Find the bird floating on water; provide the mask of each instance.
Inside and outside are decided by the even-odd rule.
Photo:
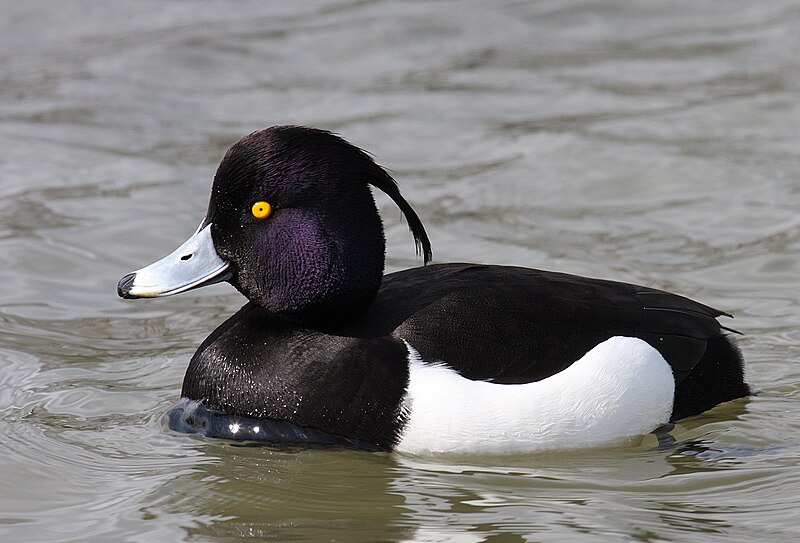
[[[681,296],[642,286],[520,267],[458,263],[431,264],[431,245],[423,224],[390,175],[361,150],[328,131],[295,126],[277,126],[249,134],[227,150],[214,179],[208,210],[195,234],[170,255],[119,280],[118,294],[126,299],[169,296],[226,280],[250,300],[202,343],[190,361],[179,402],[167,413],[171,429],[216,437],[283,443],[316,443],[416,453],[455,452],[504,453],[606,445],[649,432],[664,423],[703,412],[717,404],[749,394],[741,354],[717,318],[727,314]],[[385,192],[403,212],[425,265],[384,276],[385,237],[370,186]]]

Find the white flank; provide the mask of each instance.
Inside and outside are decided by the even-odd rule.
[[[446,366],[422,362],[417,352],[409,345],[410,378],[404,405],[409,418],[396,450],[417,454],[448,452],[467,453],[513,453],[607,445],[650,432],[660,424],[667,422],[672,410],[674,391],[674,381],[670,367],[658,351],[640,339],[625,337],[612,337],[591,350],[565,370],[549,378],[533,383],[513,385],[468,380]]]

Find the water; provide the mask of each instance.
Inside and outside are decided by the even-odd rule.
[[[800,535],[800,363],[800,32],[800,9],[792,0],[756,2],[305,2],[275,3],[249,2],[53,2],[2,2],[0,41],[0,540],[5,541],[532,541],[796,541]],[[760,393],[680,423],[661,446],[653,435],[610,449],[515,457],[418,458],[348,451],[251,447],[169,433],[160,416],[177,398],[188,358],[206,335],[244,302],[225,284],[171,299],[142,302],[120,301],[114,291],[118,277],[169,252],[194,230],[205,209],[211,177],[227,146],[251,130],[278,123],[307,124],[337,131],[390,167],[432,235],[435,260],[508,263],[625,280],[676,291],[735,313],[749,380]],[[380,197],[389,242],[388,269],[418,265],[409,233],[388,199]]]

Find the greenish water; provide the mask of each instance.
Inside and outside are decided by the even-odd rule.
[[[797,541],[800,535],[800,182],[800,7],[789,0],[760,2],[237,2],[4,2],[0,15],[0,416],[0,541],[459,541]],[[625,280],[673,290],[734,313],[750,381],[759,394],[682,422],[672,432],[675,443],[660,446],[652,434],[615,448],[530,456],[420,458],[349,451],[250,447],[170,433],[160,416],[177,399],[188,358],[208,333],[244,302],[225,284],[162,301],[125,302],[114,295],[118,277],[167,253],[193,231],[203,214],[214,169],[228,145],[254,129],[286,122],[336,130],[391,169],[432,235],[435,260],[515,264]],[[418,265],[409,233],[388,199],[381,197],[392,270]]]

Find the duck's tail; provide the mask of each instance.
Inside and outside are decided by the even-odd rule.
[[[673,421],[701,413],[721,403],[751,394],[750,388],[744,381],[743,357],[738,347],[728,335],[718,335],[708,339],[706,352],[687,377],[678,384],[675,391],[675,400],[671,417]]]

